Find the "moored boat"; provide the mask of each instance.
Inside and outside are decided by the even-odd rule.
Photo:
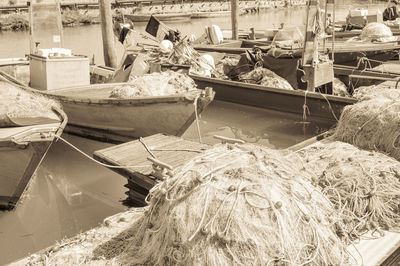
[[[334,63],[336,64],[352,66],[357,66],[359,62],[360,58],[368,59],[371,60],[371,68],[377,66],[379,62],[373,62],[377,61],[383,62],[397,58],[400,50],[400,46],[397,42],[379,43],[365,43],[357,42],[353,43],[349,42],[335,42],[334,47]],[[241,54],[254,47],[261,47],[266,53],[271,47],[271,41],[255,40],[238,40],[234,41],[226,41],[218,45],[207,45],[203,44],[195,45],[194,48],[199,51],[208,52],[216,52],[234,54]],[[296,49],[291,51],[287,49],[283,49],[286,54],[292,54],[300,57],[302,53],[302,49]],[[327,42],[325,46],[325,52],[332,58],[331,42]],[[319,50],[323,53],[323,47],[320,46]]]
[[[109,83],[105,84],[94,84],[86,86],[73,87],[47,91],[36,90],[31,88],[31,90],[56,100],[60,102],[69,119],[66,132],[77,134],[81,136],[93,138],[110,142],[123,142],[137,138],[159,133],[164,133],[178,136],[182,135],[185,131],[195,120],[197,115],[201,113],[204,109],[214,98],[214,94],[212,90],[206,92],[201,90],[191,91],[186,93],[167,96],[152,96],[138,97],[126,99],[109,98],[110,92],[117,86],[124,83]],[[1,71],[0,75],[17,84],[24,85],[18,80]]]
[[[222,11],[206,11],[192,12],[191,17],[192,18],[211,18],[225,16],[229,16],[231,13],[232,12],[228,10],[224,10]]]
[[[63,111],[57,106],[53,106],[51,110],[48,110],[49,116],[32,115],[28,117],[11,118],[6,114],[0,116],[0,209],[13,209],[19,201],[29,182],[42,161],[54,140],[62,134],[63,130],[67,123],[67,117]],[[0,86],[4,86],[5,79],[0,78],[1,82]],[[3,107],[10,103],[7,101],[3,101]]]

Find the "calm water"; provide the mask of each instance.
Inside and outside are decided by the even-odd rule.
[[[89,229],[102,222],[105,217],[127,209],[121,202],[126,198],[124,185],[126,181],[123,177],[88,160],[61,142],[57,142],[51,148],[31,184],[28,195],[14,212],[0,212],[0,265],[10,262],[53,244],[61,239]],[[278,112],[215,101],[206,110],[201,116],[200,124],[204,142],[211,144],[218,142],[211,136],[220,135],[236,138],[274,148],[280,149],[288,147],[328,129],[331,125],[302,125],[301,117]],[[97,63],[103,62],[100,28],[99,24],[85,27],[65,28],[65,47],[72,49],[75,54],[83,54],[90,57],[94,55]],[[258,30],[276,26],[283,22],[287,25],[297,25],[303,21],[302,8],[278,9],[266,13],[241,16],[239,23],[241,29],[248,29],[255,26]],[[0,58],[24,56],[29,50],[29,41],[27,32],[2,32],[0,36]],[[183,24],[170,24],[170,26],[179,28],[183,33],[201,35],[205,25],[218,24],[222,28],[230,28],[230,17],[222,17],[211,20],[198,20]],[[64,134],[65,138],[89,154],[98,149],[105,148],[108,144]],[[197,131],[194,123],[183,136],[188,139],[197,140]],[[339,5],[337,19],[343,19],[347,13],[348,7]],[[118,56],[122,55],[122,46],[118,46]],[[136,24],[137,29],[143,29],[145,24]],[[357,5],[367,2],[359,1]],[[379,6],[374,5],[370,10]]]

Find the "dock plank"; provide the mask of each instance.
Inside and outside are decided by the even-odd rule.
[[[150,189],[156,184],[157,180],[152,174],[153,170],[152,164],[146,158],[152,156],[138,139],[130,142],[117,145],[100,150],[94,152],[94,158],[100,160],[101,162],[116,166],[131,166],[138,165],[147,167],[135,168],[119,168],[121,169],[109,168],[127,178],[128,182],[127,186],[131,192],[128,194],[136,200],[143,200]],[[163,134],[156,134],[142,139],[142,141],[158,160],[170,165],[175,169],[182,167],[187,162],[211,146],[206,144],[202,144],[194,141],[186,140],[182,138]]]

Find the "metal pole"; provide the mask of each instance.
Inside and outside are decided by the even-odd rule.
[[[232,39],[234,40],[238,40],[238,0],[231,0],[231,14],[232,32]]]
[[[103,49],[105,65],[111,67],[117,67],[117,59],[114,38],[112,21],[111,0],[99,0],[100,15],[101,19],[101,24],[103,44]]]

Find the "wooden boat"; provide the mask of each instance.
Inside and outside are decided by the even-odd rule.
[[[212,18],[224,16],[228,16],[232,13],[230,12],[232,11],[226,10],[222,11],[206,11],[192,12],[191,14],[191,18]]]
[[[400,50],[400,46],[397,42],[383,43],[365,43],[357,42],[353,43],[349,42],[335,42],[334,51],[334,63],[339,65],[358,66],[360,58],[366,58],[370,59],[370,67],[376,67],[379,63],[373,61],[379,61],[383,62],[397,58]],[[238,41],[227,41],[219,45],[196,45],[194,46],[196,50],[206,52],[216,52],[232,54],[240,54],[244,53],[249,49],[257,46],[261,48],[266,52],[271,48],[271,41],[253,40],[240,40]],[[327,52],[331,59],[332,55],[331,43],[327,41],[325,53]],[[301,57],[302,50],[298,49],[291,52]],[[324,49],[320,46],[321,53]]]
[[[191,13],[164,13],[160,14],[128,14],[124,15],[125,17],[133,22],[148,22],[150,18],[152,15],[158,19],[159,20],[164,22],[167,21],[186,21],[190,20],[191,16]]]
[[[98,84],[47,91],[33,90],[56,100],[61,103],[65,112],[68,116],[69,121],[66,131],[78,135],[111,142],[123,142],[157,133],[164,133],[179,136],[183,134],[196,118],[196,111],[199,115],[209,103],[213,100],[214,96],[213,90],[205,92],[198,90],[195,92],[170,96],[144,97],[139,97],[131,99],[117,99],[108,97],[112,89],[116,86],[123,83],[109,83],[105,84]],[[17,84],[24,85],[20,81],[1,71],[0,75]]]
[[[27,120],[28,119],[13,121],[16,125],[12,127],[6,127],[0,128],[0,209],[13,209],[19,201],[31,178],[39,166],[56,137],[61,135],[67,123],[67,117],[63,111],[54,106],[54,113],[58,119],[54,119],[37,117]],[[0,80],[4,80],[1,76]]]
[[[310,120],[317,121],[329,121],[336,122],[345,106],[356,102],[355,98],[349,98],[309,91],[299,90],[288,90],[235,81],[191,75],[199,88],[212,87],[216,94],[215,98],[218,100],[236,103],[263,108],[304,115],[304,107],[307,106],[308,110],[305,114]],[[400,77],[400,75],[393,73],[387,73],[377,70],[368,69],[366,70],[358,70],[353,67],[334,65],[334,72],[335,76],[360,86],[376,84],[380,83],[386,80],[394,80]]]

